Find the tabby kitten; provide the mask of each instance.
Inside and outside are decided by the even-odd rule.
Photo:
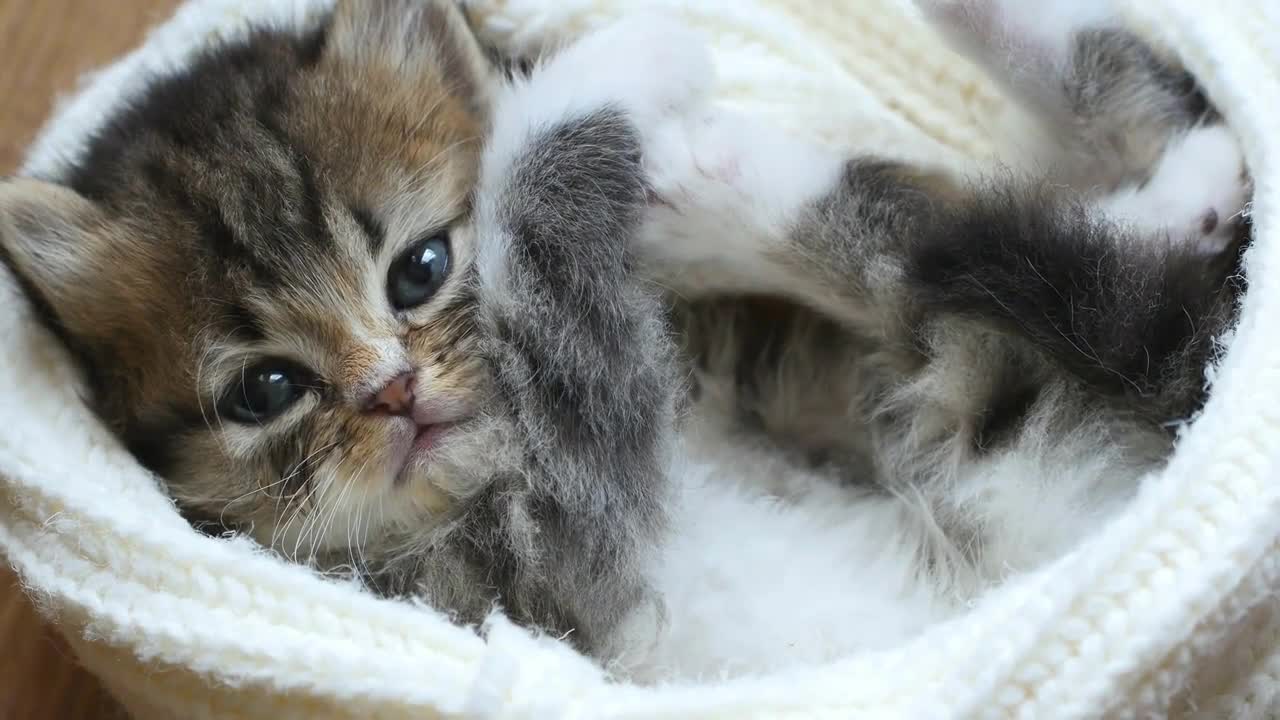
[[[594,650],[620,615],[646,595],[630,558],[653,544],[662,515],[661,464],[678,384],[662,361],[668,341],[650,297],[617,289],[621,252],[582,250],[586,272],[574,265],[577,246],[543,242],[537,225],[563,205],[552,187],[525,243],[486,252],[475,212],[518,212],[525,203],[476,193],[498,77],[452,1],[343,0],[323,23],[301,35],[268,29],[211,49],[184,70],[156,81],[92,137],[85,152],[52,177],[12,179],[0,187],[0,246],[5,264],[86,371],[92,406],[145,466],[162,476],[182,512],[204,529],[241,531],[301,562],[355,566],[385,588],[410,591],[470,622],[482,620],[497,599],[515,620],[574,634],[578,646]],[[614,181],[598,174],[635,165],[638,153],[622,119],[601,117],[590,132],[566,134],[543,149],[544,159],[574,166],[585,145],[601,162],[591,188],[609,191],[580,212],[602,230],[635,222],[642,187],[632,173]],[[535,164],[505,180],[535,182],[555,169]],[[410,539],[422,550],[405,569],[391,563]]]
[[[58,176],[0,185],[0,256],[86,370],[94,406],[144,464],[165,478],[178,505],[196,524],[247,533],[289,556],[330,569],[346,565],[379,593],[417,596],[467,622],[480,622],[496,603],[512,619],[560,635],[635,680],[755,671],[899,642],[1002,577],[1060,553],[1132,493],[1137,475],[1158,466],[1172,442],[1166,423],[1195,411],[1214,335],[1229,324],[1236,292],[1227,263],[1192,255],[1182,235],[1099,220],[1098,203],[1141,188],[1115,184],[1104,198],[959,185],[875,159],[847,159],[702,106],[711,75],[704,49],[686,30],[655,20],[630,20],[586,37],[520,79],[502,81],[448,1],[340,1],[331,18],[303,36],[268,30],[219,48],[137,97]],[[684,383],[653,280],[679,285],[696,268],[711,291],[775,292],[821,312],[754,352],[717,302],[679,310],[698,369],[699,401],[681,415]],[[1143,130],[1164,135],[1162,156],[1130,156],[1119,184],[1154,166],[1149,189],[1180,142],[1206,129],[1191,109],[1177,121]],[[1199,221],[1192,242],[1205,238],[1207,200],[1193,192],[1178,207]],[[1144,61],[1100,65],[1086,77],[1166,67]],[[750,430],[762,423],[772,443],[798,438],[809,452],[794,457]]]

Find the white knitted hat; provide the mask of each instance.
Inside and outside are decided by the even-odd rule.
[[[1221,718],[1270,716],[1280,710],[1280,620],[1274,598],[1280,575],[1274,555],[1280,524],[1280,336],[1267,326],[1280,310],[1280,4],[1270,0],[1131,0],[1133,21],[1184,58],[1240,135],[1257,185],[1254,212],[1257,241],[1247,260],[1250,284],[1237,336],[1220,366],[1212,398],[1165,471],[1118,521],[1069,557],[1003,588],[963,618],[936,627],[907,646],[781,676],[676,687],[640,688],[608,684],[600,670],[562,645],[496,620],[485,641],[428,609],[380,600],[350,586],[325,581],[239,541],[214,541],[193,533],[160,490],[76,398],[77,376],[58,346],[39,328],[10,277],[0,275],[0,332],[7,349],[0,357],[0,547],[87,664],[138,717],[226,718],[433,717],[442,714],[487,717],[1001,717],[1062,718],[1146,716]],[[903,0],[480,0],[472,3],[491,32],[518,48],[550,33],[571,33],[641,4],[671,7],[714,39],[726,99],[837,143],[958,167],[996,152],[1017,153],[1029,127],[973,68],[946,50]],[[248,18],[287,25],[304,22],[327,0],[191,0],[139,50],[96,76],[61,109],[34,147],[24,172],[45,173],[81,151],[87,134],[149,77],[181,65],[211,36],[242,32]]]

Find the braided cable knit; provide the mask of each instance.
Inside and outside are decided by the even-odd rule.
[[[0,335],[9,346],[0,365],[0,548],[82,659],[138,718],[417,718],[441,715],[498,718],[992,717],[997,718],[1175,717],[1212,719],[1268,717],[1280,713],[1280,564],[1274,552],[1280,547],[1280,345],[1271,329],[1280,307],[1280,52],[1280,4],[1246,0],[1128,0],[1134,25],[1184,58],[1239,133],[1257,184],[1253,215],[1259,241],[1246,260],[1251,281],[1235,343],[1219,365],[1212,397],[1164,474],[1147,480],[1130,510],[1082,547],[1040,572],[1015,579],[964,616],[942,624],[902,647],[769,677],[652,688],[608,684],[604,672],[557,642],[492,617],[480,636],[425,608],[380,600],[348,584],[324,580],[239,541],[212,541],[193,533],[150,479],[78,402],[76,375],[57,345],[38,328],[9,277],[0,276]],[[470,11],[487,33],[516,51],[544,47],[641,6],[667,8],[704,33],[716,48],[721,100],[837,145],[958,170],[995,155],[1016,162],[1035,139],[1033,126],[976,68],[947,51],[907,0],[830,3],[793,0],[469,0]],[[235,37],[252,21],[294,28],[309,25],[332,0],[189,0],[136,51],[98,73],[63,104],[30,151],[25,174],[48,175],[83,151],[86,138],[108,113],[153,78],[178,68],[214,37]]]

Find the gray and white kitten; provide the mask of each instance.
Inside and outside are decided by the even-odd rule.
[[[637,681],[754,672],[892,644],[953,613],[1007,574],[1054,558],[1121,505],[1172,447],[1172,424],[1196,412],[1217,335],[1229,328],[1238,292],[1232,251],[1207,257],[1200,245],[1224,236],[1245,193],[1237,150],[1226,186],[1175,196],[1175,227],[1106,221],[1097,208],[1125,195],[1139,220],[1171,159],[1222,127],[1202,125],[1203,99],[1193,87],[1158,83],[1174,72],[1125,34],[1066,26],[1067,56],[1047,65],[1069,93],[1122,77],[1147,95],[1095,93],[1081,137],[1113,137],[1107,123],[1134,135],[1101,191],[1075,196],[1048,184],[969,185],[872,158],[849,159],[704,106],[710,65],[698,39],[672,23],[635,18],[588,36],[511,82],[499,78],[451,2],[344,0],[323,24],[302,36],[268,30],[211,52],[132,101],[57,176],[0,185],[0,257],[86,370],[92,404],[198,526],[247,533],[288,556],[329,570],[345,567],[381,594],[417,597],[465,622],[480,622],[495,606],[517,621],[558,635]],[[687,353],[677,352],[659,285],[711,293],[752,291],[795,300],[778,324],[737,301],[680,303],[675,313]],[[1008,25],[968,22],[1011,12],[998,2],[969,2],[943,19],[990,47]],[[1114,123],[1148,108],[1155,125]],[[698,375],[690,396],[686,359]]]
[[[1038,179],[1004,174],[960,181],[872,157],[843,158],[826,148],[719,109],[691,105],[681,118],[645,128],[645,172],[656,198],[632,247],[648,273],[685,298],[711,296],[676,309],[697,382],[695,411],[682,429],[684,461],[668,550],[653,570],[670,614],[651,653],[627,667],[644,677],[759,670],[895,644],[932,622],[952,615],[999,581],[1059,556],[1124,506],[1146,474],[1162,466],[1181,426],[1198,412],[1207,391],[1205,372],[1231,328],[1243,283],[1238,262],[1249,231],[1242,217],[1249,183],[1237,144],[1190,77],[1124,30],[1100,3],[975,2],[927,4],[925,10],[1056,128],[1062,143],[1043,152],[1056,162]],[[741,294],[786,298],[791,305],[723,297]],[[686,85],[698,85],[688,56],[678,59]],[[679,55],[669,38],[650,64]],[[1020,21],[1049,14],[1061,22],[1037,26]],[[600,44],[636,48],[646,43],[612,38]],[[1086,156],[1106,155],[1089,176]],[[765,507],[756,492],[779,502]]]

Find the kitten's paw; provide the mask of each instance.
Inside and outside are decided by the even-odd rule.
[[[709,96],[714,78],[713,66],[708,46],[700,35],[676,19],[657,14],[644,12],[624,16],[614,23],[583,37],[552,62],[564,64],[564,73],[577,79],[588,92],[619,103],[630,111],[644,114],[669,115],[684,113]]]
[[[746,220],[755,226],[773,231],[777,222],[818,193],[829,190],[843,160],[841,155],[763,122],[719,108],[711,108],[666,124],[646,149],[645,165],[655,192],[662,201],[688,212],[713,210]]]
[[[701,290],[769,289],[779,282],[771,254],[787,243],[789,230],[803,209],[833,190],[844,166],[843,155],[766,124],[716,107],[665,122],[645,144],[643,164],[655,197],[644,229],[636,240],[636,250],[644,261],[671,269],[696,269]]]
[[[1173,141],[1165,151],[1147,183],[1139,187],[1120,190],[1104,200],[1102,208],[1107,215],[1148,233],[1167,234],[1173,241],[1191,243],[1207,254],[1219,253],[1231,242],[1234,228],[1246,206],[1249,196],[1249,182],[1242,152],[1236,139],[1224,125],[1196,128]]]
[[[493,163],[509,162],[524,148],[529,137],[556,125],[580,119],[605,109],[622,112],[640,133],[642,143],[672,118],[689,113],[710,94],[714,74],[709,49],[698,34],[675,20],[646,13],[636,13],[582,37],[535,68],[527,79],[514,82],[499,94],[487,154],[488,176],[495,177],[502,175]]]

